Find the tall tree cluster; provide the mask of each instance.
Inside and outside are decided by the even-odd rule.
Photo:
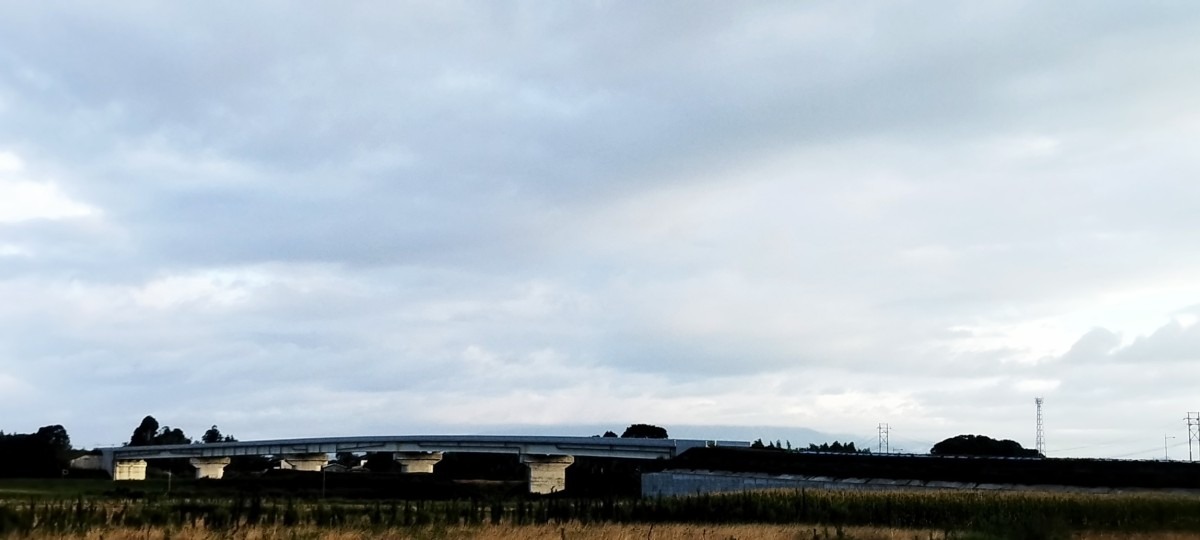
[[[65,428],[59,424],[41,427],[34,434],[5,434],[0,431],[0,477],[57,477],[68,467],[71,450],[70,438]]]
[[[133,433],[127,446],[145,446],[191,444],[192,440],[180,429],[167,426],[160,427],[158,421],[152,416],[147,415]]]
[[[932,447],[930,453],[934,455],[990,456],[1001,457],[1044,457],[1034,449],[1026,449],[1016,442],[1008,439],[998,440],[982,435],[965,434],[943,440]]]
[[[668,433],[666,429],[658,426],[646,424],[632,424],[619,437],[624,438],[666,439],[668,439]]]
[[[223,435],[220,431],[217,425],[212,425],[210,429],[205,432],[201,439],[202,443],[208,444],[224,442],[236,442],[237,439],[230,435]]]

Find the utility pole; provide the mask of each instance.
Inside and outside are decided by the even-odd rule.
[[[1165,435],[1164,433],[1164,460],[1169,461],[1168,447],[1167,442],[1169,439],[1173,439],[1177,437]]]
[[[1189,462],[1194,461],[1192,447],[1192,441],[1200,441],[1200,412],[1188,412],[1186,419],[1188,431]]]
[[[878,426],[879,453],[890,453],[889,435],[890,427],[888,423],[880,423]]]

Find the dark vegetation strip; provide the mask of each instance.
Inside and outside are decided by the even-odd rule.
[[[973,483],[1080,486],[1092,487],[1168,489],[1173,488],[1200,489],[1200,463],[1182,462],[1036,458],[947,457],[916,455],[874,455],[792,452],[718,447],[693,449],[669,462],[667,468],[776,474],[817,475],[838,478],[876,478]]]
[[[889,492],[859,492],[804,490],[653,499],[574,499],[562,498],[424,501],[318,502],[250,496],[227,499],[97,499],[9,501],[0,505],[0,536],[78,533],[102,528],[131,527],[173,528],[194,527],[225,530],[248,526],[300,526],[378,530],[401,527],[505,524],[604,523],[684,523],[737,524],[741,523],[855,525],[958,531],[1078,530],[1128,532],[1169,531],[1200,533],[1200,499],[1191,497],[952,492],[940,493]]]

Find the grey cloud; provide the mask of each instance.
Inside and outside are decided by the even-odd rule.
[[[978,417],[1006,432],[1019,433],[1032,391],[1062,381],[1051,398],[1084,429],[1099,429],[1106,399],[1128,404],[1148,395],[1167,400],[1115,418],[1157,415],[1183,398],[1166,369],[1129,367],[1187,362],[1197,348],[1195,326],[1176,325],[1120,346],[1112,297],[1146,299],[1147,283],[1180,288],[1178,301],[1146,300],[1157,317],[1196,303],[1188,283],[1200,263],[1192,246],[1197,164],[1190,147],[1199,81],[1190,69],[1198,11],[1192,7],[950,2],[914,5],[826,3],[585,5],[315,5],[303,10],[271,3],[204,6],[12,6],[0,22],[0,149],[21,155],[37,180],[52,179],[72,198],[101,209],[100,218],[0,225],[0,244],[28,245],[32,256],[0,257],[1,375],[36,387],[42,406],[75,394],[96,406],[57,405],[37,421],[79,423],[84,440],[125,433],[147,412],[168,423],[286,436],[289,418],[314,430],[528,423],[589,397],[615,415],[635,406],[686,420],[686,403],[711,416],[771,424],[745,392],[779,408],[776,423],[836,419],[868,424],[892,410],[926,439]],[[394,409],[430,410],[445,395],[489,413],[479,417],[389,416]],[[1039,321],[1062,324],[1050,339],[1038,333]],[[841,400],[875,401],[851,414]],[[694,405],[713,394],[723,403]]]
[[[1123,344],[1119,336],[1104,328],[1096,328],[1084,335],[1064,354],[1058,360],[1074,367],[1099,366],[1112,362],[1141,366],[1148,370],[1152,364],[1169,364],[1196,360],[1200,354],[1200,325],[1193,324],[1185,325],[1176,320],[1172,320],[1150,334],[1137,337],[1127,344]]]
[[[1117,353],[1116,357],[1122,361],[1135,363],[1184,362],[1200,360],[1200,326],[1193,324],[1186,327],[1174,320],[1146,337],[1140,337]]]
[[[1062,357],[1061,361],[1079,364],[1085,364],[1105,361],[1108,356],[1121,344],[1120,337],[1106,329],[1097,328],[1090,331],[1079,339]]]

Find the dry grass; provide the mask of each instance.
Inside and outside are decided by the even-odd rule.
[[[38,533],[23,538],[34,540],[57,538],[76,540],[336,540],[378,539],[383,540],[711,540],[822,540],[839,538],[837,531],[829,527],[805,525],[711,525],[674,524],[638,525],[607,524],[597,525],[568,524],[558,525],[497,526],[371,530],[335,529],[310,527],[256,526],[224,531],[214,531],[202,527],[164,528],[98,528],[80,534]],[[942,532],[863,527],[846,527],[842,531],[846,540],[946,540]],[[1181,540],[1198,538],[1196,534],[1163,533],[1084,533],[1073,537],[1082,540]]]
[[[471,527],[386,529],[380,531],[305,527],[246,527],[236,530],[216,531],[200,527],[166,528],[96,528],[80,534],[38,533],[23,538],[34,540],[57,538],[76,540],[210,540],[225,539],[248,540],[351,540],[368,538],[386,540],[633,540],[686,540],[701,539],[724,540],[785,540],[837,538],[837,531],[831,527],[794,525],[713,525],[667,524],[645,525],[611,524],[593,525],[568,524],[564,525],[489,526]],[[911,540],[915,537],[923,539],[942,540],[944,535],[921,531],[859,527],[848,527],[842,530],[846,538],[856,540]]]
[[[1102,532],[1089,532],[1076,536],[1082,540],[1194,540],[1200,537],[1195,533],[1178,533],[1168,532],[1146,533],[1124,533]]]

